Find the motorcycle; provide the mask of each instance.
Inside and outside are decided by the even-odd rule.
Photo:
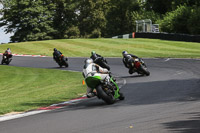
[[[133,59],[131,64],[133,69],[132,72],[138,72],[136,73],[144,75],[149,76],[150,74],[150,72],[148,70],[146,65],[142,59],[134,58],[136,59]]]
[[[89,87],[95,89],[96,89],[96,96],[100,99],[101,99],[107,103],[108,104],[113,104],[117,99],[124,100],[124,97],[122,93],[120,91],[119,93],[119,88],[117,84],[115,83],[113,78],[112,76],[105,78],[106,79],[102,81],[100,76],[90,76],[86,78],[85,81],[88,86]]]
[[[68,62],[68,58],[65,58],[63,54],[61,56],[55,59],[55,60],[61,68],[63,66],[68,67],[69,66],[67,60]]]
[[[106,68],[106,69],[110,70],[110,68],[108,64],[106,59],[102,57],[99,57],[95,59],[94,62],[95,63],[102,67],[102,68]]]
[[[2,66],[5,62],[6,65],[9,65],[10,61],[11,63],[12,58],[12,54],[11,53],[7,53],[7,55],[3,55],[3,57],[1,62]]]

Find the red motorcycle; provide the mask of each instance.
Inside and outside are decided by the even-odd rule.
[[[132,63],[132,66],[133,70],[131,71],[136,72],[139,74],[145,75],[148,76],[150,75],[150,73],[147,69],[147,67],[143,60],[138,58],[134,58],[136,59],[133,59],[131,65]]]
[[[68,59],[64,57],[63,53],[61,56],[54,60],[57,62],[60,67],[64,66],[67,67],[69,66],[67,60],[68,62]]]
[[[4,62],[6,65],[9,65],[10,61],[11,63],[12,57],[12,53],[8,52],[6,53],[4,53],[3,56],[1,63],[3,66]]]

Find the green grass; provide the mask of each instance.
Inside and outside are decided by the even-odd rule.
[[[43,55],[52,56],[53,48],[55,47],[59,50],[64,53],[65,56],[72,57],[88,57],[90,56],[90,52],[94,50],[95,51],[103,56],[108,57],[121,57],[121,52],[124,50],[137,55],[140,57],[161,57],[184,58],[200,58],[200,43],[187,42],[173,41],[169,41],[154,39],[145,39],[135,38],[133,39],[68,39],[52,40],[44,41],[26,42],[0,45],[0,51],[3,51],[2,52],[8,47],[12,48],[13,53],[22,54],[38,54]]]
[[[14,112],[12,111],[18,112],[30,110],[60,102],[69,100],[70,99],[81,96],[86,93],[86,86],[82,86],[82,74],[79,72],[73,72],[57,70],[48,69],[28,68],[8,66],[2,66],[1,64],[0,69],[0,114],[4,114],[10,112]]]

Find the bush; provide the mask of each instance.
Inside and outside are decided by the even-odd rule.
[[[166,32],[173,33],[171,32],[176,33],[189,33],[189,31],[187,27],[188,19],[189,15],[190,17],[191,11],[191,7],[188,7],[184,5],[183,5],[181,6],[180,6],[175,10],[171,12],[169,12],[165,15],[163,20],[159,21],[161,31]]]
[[[101,36],[101,31],[98,27],[96,30],[95,28],[92,32],[90,36],[90,38],[100,38]]]
[[[78,27],[77,26],[73,26],[69,28],[65,33],[64,38],[71,38],[69,39],[79,38],[80,36],[80,31]]]

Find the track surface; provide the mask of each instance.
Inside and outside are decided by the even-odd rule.
[[[49,112],[12,120],[0,122],[0,133],[123,133],[166,133],[170,132],[193,133],[200,133],[200,70],[199,72],[200,64],[200,60],[178,59],[144,59],[151,73],[150,77],[143,77],[136,75],[138,74],[129,75],[127,70],[123,65],[121,59],[117,58],[113,59],[108,59],[109,65],[110,63],[112,73],[126,80],[126,85],[121,89],[126,98],[124,101],[119,101],[112,105],[106,105],[103,101],[96,98],[87,99],[73,105],[68,106],[64,108],[55,110]],[[39,68],[60,69],[55,62],[50,58],[15,57],[14,58],[10,65],[13,66],[34,67]],[[69,68],[60,68],[62,69],[69,70],[82,71],[82,69],[84,58],[69,58]]]

